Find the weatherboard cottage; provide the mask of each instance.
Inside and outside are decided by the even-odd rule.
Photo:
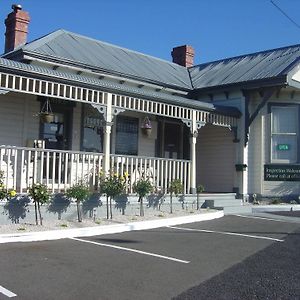
[[[201,183],[209,193],[216,193],[213,197],[227,193],[232,197],[246,198],[253,193],[264,196],[300,194],[300,189],[298,133],[299,129],[300,77],[298,61],[300,54],[298,45],[193,66],[194,49],[190,46],[175,47],[172,52],[173,62],[166,61],[63,30],[58,30],[27,44],[29,14],[16,4],[6,20],[5,49],[0,61],[0,166],[4,173],[6,186],[23,194],[33,182],[43,182],[54,192],[63,191],[76,182],[85,179],[96,186],[100,171],[105,173],[112,170],[119,174],[128,173],[130,180],[128,188],[132,194],[132,184],[142,176],[149,176],[157,189],[166,192],[171,179],[179,179],[183,182],[185,195],[195,195],[197,185]]]

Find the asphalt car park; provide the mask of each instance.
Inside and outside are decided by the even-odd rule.
[[[224,273],[270,247],[276,248],[285,243],[287,238],[295,233],[300,227],[300,223],[277,219],[273,219],[270,214],[270,218],[265,218],[246,216],[227,216],[214,220],[143,231],[134,231],[111,235],[66,239],[55,241],[4,244],[0,244],[0,299],[16,298],[21,299],[137,299],[170,299],[181,294],[190,288],[209,281]],[[199,295],[190,297],[192,299],[200,299]],[[275,264],[278,257],[274,257]],[[261,268],[265,267],[261,261]]]

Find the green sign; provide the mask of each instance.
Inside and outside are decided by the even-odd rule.
[[[300,165],[290,164],[267,164],[265,165],[264,166],[264,180],[267,181],[300,181]]]
[[[288,144],[278,144],[277,146],[277,150],[280,151],[286,151],[290,150],[290,145]]]

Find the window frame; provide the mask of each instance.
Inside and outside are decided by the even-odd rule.
[[[299,104],[295,103],[269,103],[269,107],[268,109],[270,116],[270,137],[269,141],[270,149],[269,153],[270,157],[270,163],[289,164],[293,164],[298,163],[299,159],[299,115],[300,117],[299,110]],[[272,110],[274,107],[279,108],[284,108],[282,109],[289,107],[289,108],[294,107],[297,113],[296,118],[296,132],[287,132],[283,133],[273,132],[273,112]],[[294,136],[296,139],[296,144],[295,159],[278,159],[273,157],[273,137],[275,137],[276,136],[290,136],[288,137]]]
[[[90,108],[86,105],[82,105],[81,114],[81,124],[80,128],[81,132],[80,139],[80,150],[84,152],[99,153],[103,153],[104,143],[104,127],[103,129],[104,120],[103,115],[98,112],[95,111],[94,113],[94,119],[97,119],[99,123],[96,127],[99,127],[97,128],[103,132],[100,133],[101,141],[100,141],[102,149],[99,150],[101,151],[91,151],[88,149],[84,147],[84,136],[85,120],[86,114],[89,109],[93,110],[95,108]],[[92,119],[93,117],[93,116],[91,117]]]
[[[139,150],[139,134],[140,130],[139,129],[140,125],[140,121],[138,117],[124,116],[117,116],[116,119],[115,137],[114,150],[115,154],[119,155],[138,156]],[[130,153],[124,153],[118,149],[117,150],[118,128],[118,122],[123,119],[124,120],[131,120],[135,122],[137,127],[136,136],[136,151],[129,154]]]

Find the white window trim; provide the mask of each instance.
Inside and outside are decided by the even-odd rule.
[[[293,107],[296,109],[297,113],[297,120],[299,124],[299,116],[298,109],[298,105],[288,105],[290,106],[282,105],[283,106],[277,105],[272,105],[270,110],[271,114],[271,118],[270,137],[270,159],[271,163],[284,163],[288,164],[297,163],[298,161],[298,151],[296,151],[296,156],[295,160],[285,159],[279,159],[273,158],[273,154],[272,147],[273,136],[295,136],[296,138],[296,149],[298,149],[298,139],[297,141],[298,133],[298,125],[296,128],[296,132],[294,133],[286,132],[288,133],[274,133],[272,132],[273,128],[273,117],[272,108],[276,107],[277,108],[285,108],[289,107],[289,108]]]

